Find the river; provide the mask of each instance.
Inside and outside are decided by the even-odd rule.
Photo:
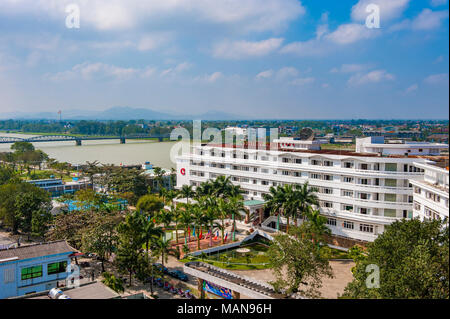
[[[98,161],[103,164],[127,165],[138,164],[149,162],[156,166],[168,169],[177,167],[170,159],[170,151],[172,147],[176,142],[162,142],[143,140],[126,140],[126,144],[120,144],[119,140],[100,140],[98,141],[82,141],[82,146],[76,146],[75,141],[53,142],[43,142],[33,143],[36,149],[40,149],[51,157],[61,162],[68,162],[72,164],[83,164],[87,161]],[[0,132],[0,136],[5,136],[25,138],[38,135],[15,134]],[[9,151],[12,144],[0,144],[0,152]]]

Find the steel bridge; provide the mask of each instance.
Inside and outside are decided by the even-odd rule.
[[[19,142],[29,142],[31,143],[46,142],[76,141],[76,145],[81,145],[82,141],[97,140],[119,140],[121,144],[125,144],[126,139],[158,139],[159,143],[164,139],[170,138],[170,133],[165,135],[138,135],[116,136],[81,136],[59,135],[43,135],[24,138],[5,136],[0,136],[0,144],[3,144]]]

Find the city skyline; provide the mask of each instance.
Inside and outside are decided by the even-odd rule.
[[[303,119],[357,118],[372,119],[448,119],[448,0],[413,1],[403,0],[341,1],[338,5],[332,1],[315,2],[290,0],[270,1],[262,8],[257,1],[215,1],[213,5],[207,1],[148,1],[144,4],[137,1],[6,1],[0,3],[0,97],[3,101],[0,113],[19,112],[64,112],[72,109],[99,111],[118,106],[149,109],[168,114],[200,114],[210,112],[220,112],[240,115],[244,118]],[[66,28],[66,5],[76,3],[80,10],[80,28]],[[368,13],[364,10],[371,3],[380,7],[380,28],[368,28],[365,23]]]

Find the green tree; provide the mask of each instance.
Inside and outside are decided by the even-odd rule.
[[[107,272],[103,272],[102,275],[104,279],[102,281],[104,284],[113,290],[118,293],[122,293],[125,290],[123,285],[123,281],[112,274]]]
[[[192,186],[188,185],[183,185],[179,192],[178,198],[186,198],[187,200],[187,204],[189,204],[189,199],[194,197],[195,196],[195,192],[192,188]]]
[[[319,289],[322,285],[323,276],[332,277],[332,270],[326,257],[321,251],[320,247],[312,241],[311,227],[310,222],[306,221],[298,227],[294,226],[290,228],[290,234],[279,233],[274,236],[274,240],[271,244],[268,253],[269,259],[276,278],[272,284],[280,291],[284,291],[288,294],[298,293],[305,297],[316,298],[320,296]]]
[[[417,219],[408,220],[404,219],[387,226],[384,232],[378,236],[374,242],[369,244],[365,253],[356,255],[356,265],[353,270],[354,280],[346,286],[343,297],[350,298],[369,298],[402,299],[406,298],[429,299],[435,298],[442,299],[449,299],[449,232],[447,220],[421,221]],[[365,271],[369,265],[376,265],[379,269],[379,288],[372,288],[365,283],[371,273]]]
[[[131,287],[132,281],[132,274],[139,268],[140,257],[142,254],[142,220],[137,212],[134,212],[127,215],[124,220],[117,228],[119,239],[119,243],[115,261],[119,270],[124,273],[128,273],[129,277],[129,284]]]
[[[152,218],[156,215],[157,212],[164,208],[164,204],[163,200],[159,197],[158,196],[149,194],[150,195],[145,195],[139,198],[139,199],[137,203],[136,208],[138,211],[142,211],[144,213],[148,216]]]

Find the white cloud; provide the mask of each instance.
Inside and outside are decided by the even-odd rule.
[[[402,15],[402,14],[409,4],[410,0],[361,0],[352,7],[351,16],[353,20],[358,21],[365,21],[369,13],[366,12],[366,7],[370,4],[375,4],[379,6],[380,10],[380,19],[381,23],[397,18]]]
[[[216,44],[213,48],[213,56],[217,58],[233,59],[237,59],[264,56],[273,52],[279,48],[283,42],[283,38],[270,38],[270,39],[259,41],[254,42],[246,41],[229,41],[227,40]]]
[[[369,65],[363,64],[343,64],[338,68],[336,67],[331,69],[330,72],[333,73],[351,73],[360,72],[365,70],[369,68]]]
[[[274,72],[272,71],[274,70],[266,70],[261,72],[256,75],[256,79],[267,79],[272,77]]]
[[[442,24],[443,20],[448,18],[448,11],[444,10],[440,11],[433,11],[426,8],[413,19],[406,19],[390,27],[388,31],[395,31],[412,29],[413,30],[429,30],[438,29]]]
[[[447,0],[431,0],[430,3],[431,5],[435,7],[437,6],[441,6],[446,4],[447,2]]]
[[[184,63],[180,63],[174,67],[166,69],[161,72],[161,76],[163,76],[163,77],[171,75],[172,76],[180,73],[191,68],[192,66],[192,64],[188,62],[182,62]]]
[[[91,26],[100,30],[110,30],[133,29],[151,21],[159,21],[164,18],[183,17],[194,22],[201,22],[233,25],[238,24],[248,31],[273,31],[285,28],[289,22],[295,20],[306,12],[300,1],[294,0],[266,0],[262,6],[259,0],[217,0],[213,1],[207,0],[117,0],[78,0],[82,17],[80,27]],[[61,17],[65,17],[65,6],[74,2],[73,0],[1,0],[0,5],[0,11],[15,14],[23,14],[46,15],[60,21]]]
[[[424,9],[412,22],[412,29],[419,30],[427,30],[439,28],[441,26],[442,20],[448,18],[448,11],[444,10],[442,11],[433,11],[429,9]]]
[[[350,24],[345,24],[341,25],[333,32],[325,36],[327,39],[338,44],[348,44],[356,42],[363,39],[367,39],[375,37],[379,35],[379,30],[370,29],[361,24]]]
[[[434,74],[427,77],[424,80],[425,83],[433,85],[441,84],[445,84],[448,83],[449,78],[449,74],[447,73],[443,73],[439,74]]]
[[[220,72],[216,72],[212,73],[213,74],[207,76],[206,79],[207,82],[212,83],[216,82],[219,79],[223,77],[223,74]]]
[[[316,79],[312,77],[308,77],[306,78],[298,78],[294,79],[289,83],[293,85],[301,86],[313,83],[315,80]]]
[[[352,86],[363,85],[363,84],[374,83],[378,83],[382,81],[390,81],[394,79],[395,77],[391,74],[384,70],[374,70],[364,74],[359,73],[354,75],[348,80],[348,84]]]
[[[121,80],[129,78],[134,75],[136,75],[139,71],[138,69],[130,68],[124,68],[112,65],[101,63],[92,63],[87,62],[75,65],[71,70],[61,72],[54,74],[46,74],[45,77],[51,80],[56,81],[70,80],[78,78],[81,78],[85,80],[90,80],[95,78],[100,77],[112,78]]]
[[[417,83],[415,84],[414,84],[408,87],[405,91],[406,94],[408,94],[418,90],[418,88],[419,88]]]
[[[160,32],[162,33],[158,33],[148,34],[142,37],[139,42],[136,48],[140,51],[150,51],[161,47],[165,45],[173,39],[173,37],[172,33],[164,32]]]
[[[296,68],[292,67],[283,67],[278,71],[276,75],[277,79],[284,79],[290,77],[296,77],[299,73],[299,72]]]

